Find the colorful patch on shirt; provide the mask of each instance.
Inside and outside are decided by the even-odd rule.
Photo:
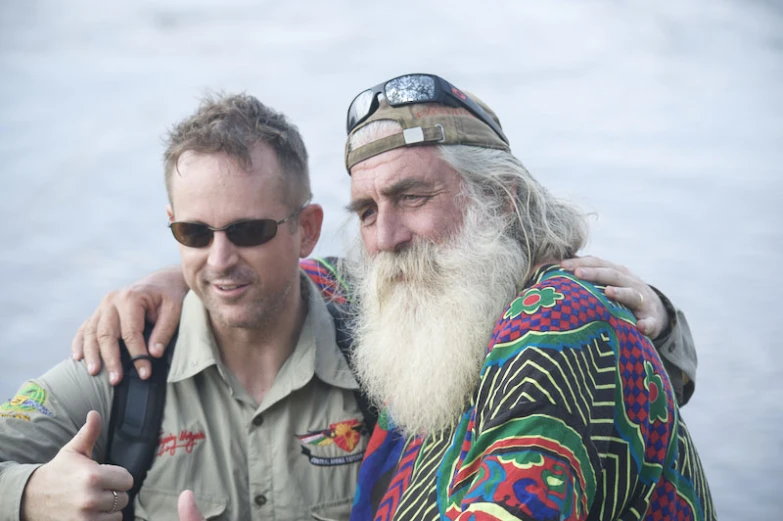
[[[38,412],[50,417],[54,417],[53,412],[45,407],[48,392],[39,385],[31,382],[24,385],[11,400],[0,405],[0,417],[5,417],[22,419],[30,422],[30,413]]]
[[[312,431],[302,435],[295,435],[303,445],[315,445],[320,446],[334,444],[341,448],[344,452],[352,452],[360,440],[363,423],[355,419],[345,421],[332,424],[331,423],[327,429]]]
[[[171,433],[166,434],[162,433],[159,438],[159,448],[157,454],[158,457],[165,455],[175,456],[178,451],[183,451],[187,454],[191,454],[199,442],[205,440],[205,434],[203,430],[198,432],[182,429],[179,434]]]
[[[557,302],[564,299],[564,295],[558,292],[553,287],[546,287],[544,288],[534,288],[530,289],[511,303],[508,309],[503,316],[504,319],[513,319],[524,313],[528,315],[535,314],[541,307],[550,308],[555,306]]]
[[[309,432],[301,435],[295,435],[302,445],[302,454],[306,455],[312,464],[320,466],[332,466],[358,462],[362,460],[365,451],[354,454],[350,454],[358,445],[362,436],[366,431],[363,422],[356,419],[330,424],[328,428]],[[337,457],[325,457],[314,454],[308,446],[318,447],[334,445],[349,454]]]

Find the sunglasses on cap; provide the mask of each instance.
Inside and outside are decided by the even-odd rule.
[[[231,243],[239,247],[251,247],[263,244],[273,239],[276,235],[279,226],[298,215],[309,203],[309,198],[305,203],[284,219],[277,221],[273,219],[250,219],[237,221],[221,228],[212,227],[206,224],[193,222],[171,222],[169,226],[175,239],[185,246],[195,248],[202,248],[211,244],[215,232],[225,232],[226,236]]]
[[[487,113],[484,109],[453,85],[439,76],[430,74],[409,74],[394,78],[362,92],[356,96],[349,106],[347,116],[347,130],[348,134],[377,110],[380,104],[378,95],[383,94],[388,104],[393,107],[403,106],[407,104],[430,103],[436,103],[459,108],[465,108],[487,125],[508,145],[508,140],[500,127],[491,115]]]

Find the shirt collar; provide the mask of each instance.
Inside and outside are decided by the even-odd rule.
[[[198,296],[191,291],[185,297],[181,314],[178,335],[167,381],[171,383],[187,379],[192,377],[209,367],[219,364],[220,358],[218,347],[210,326],[207,311]]]
[[[334,320],[318,288],[309,277],[303,275],[308,287],[308,319],[312,319],[313,328],[317,345],[315,364],[315,373],[318,378],[331,385],[352,390],[358,390],[359,386],[352,372],[344,355],[337,344]]]
[[[301,272],[302,286],[308,309],[306,318],[296,347],[277,375],[275,384],[270,392],[287,394],[293,390],[304,386],[314,375],[327,384],[351,390],[358,390],[358,384],[344,356],[336,343],[334,322],[318,288],[305,273]],[[168,382],[175,382],[187,379],[214,365],[222,366],[219,350],[210,326],[207,312],[198,296],[191,291],[184,300],[181,315],[179,332],[168,377]]]

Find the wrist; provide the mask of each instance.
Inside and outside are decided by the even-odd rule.
[[[665,324],[662,330],[652,340],[656,342],[665,342],[671,334],[675,327],[676,326],[677,314],[671,301],[659,290],[651,285],[649,287],[654,291],[659,298],[664,308],[666,317]]]

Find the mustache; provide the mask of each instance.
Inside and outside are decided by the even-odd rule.
[[[227,270],[215,270],[207,268],[202,272],[202,280],[210,283],[219,282],[226,283],[228,282],[238,284],[247,284],[255,281],[255,276],[251,271],[240,267]]]
[[[415,239],[413,243],[404,249],[396,252],[379,252],[371,257],[365,253],[362,260],[362,274],[361,279],[368,281],[368,289],[372,291],[379,303],[383,302],[396,290],[406,286],[415,287],[417,292],[426,294],[436,290],[435,283],[439,280],[444,268],[441,263],[439,253],[445,245],[439,245],[430,240],[420,239]]]

